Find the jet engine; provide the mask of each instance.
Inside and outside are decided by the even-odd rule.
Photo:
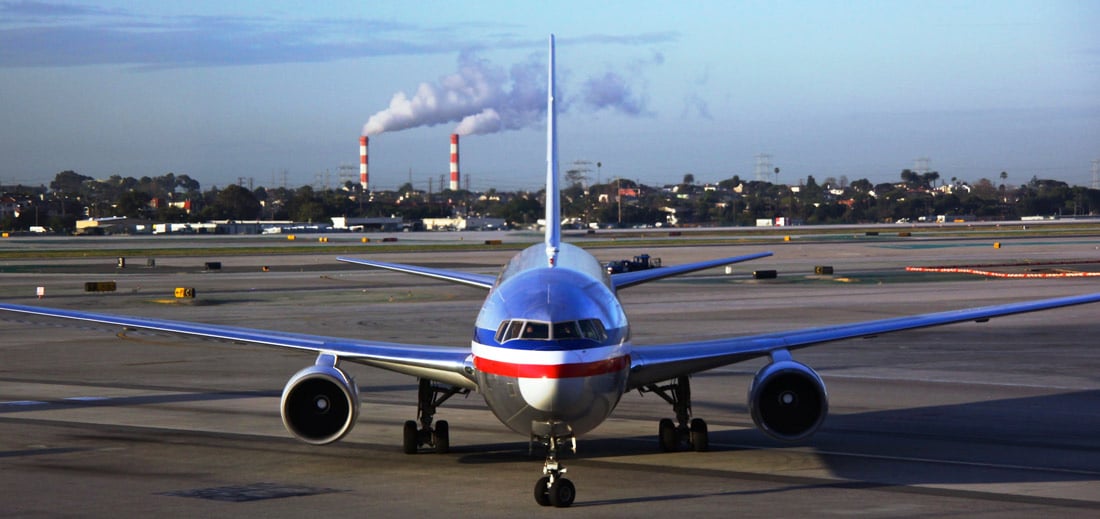
[[[353,379],[333,365],[314,365],[301,370],[291,378],[284,389],[280,405],[283,422],[288,431],[305,442],[317,445],[326,444],[339,440],[351,430],[357,418],[360,404],[358,388]]]
[[[753,420],[757,427],[774,438],[786,441],[797,441],[812,435],[824,421],[828,408],[827,395],[823,382],[816,372],[807,366],[792,360],[786,359],[775,361],[764,367],[756,374],[749,391],[748,406]]]

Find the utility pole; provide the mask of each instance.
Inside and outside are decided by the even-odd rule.
[[[617,190],[618,212],[618,226],[621,227],[622,221],[622,197],[621,178],[617,178]]]

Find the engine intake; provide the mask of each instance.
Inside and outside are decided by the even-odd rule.
[[[818,429],[825,419],[828,409],[828,400],[825,386],[819,375],[806,365],[788,359],[776,361],[762,368],[755,376],[749,391],[748,404],[752,418],[757,427],[774,438],[786,441],[798,441],[810,436]]]
[[[333,442],[339,440],[351,430],[357,418],[360,403],[358,387],[348,375],[334,366],[314,365],[301,370],[291,378],[284,389],[280,405],[283,422],[288,431],[296,437],[308,443],[319,445]]]

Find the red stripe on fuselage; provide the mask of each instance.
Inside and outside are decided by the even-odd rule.
[[[474,357],[474,364],[477,369],[483,372],[495,375],[520,378],[552,378],[550,379],[596,376],[624,370],[631,364],[629,354],[619,357],[592,362],[554,365],[524,364],[519,364],[497,361],[480,357]]]

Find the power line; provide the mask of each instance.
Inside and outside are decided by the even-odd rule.
[[[754,170],[755,179],[758,181],[767,181],[772,173],[771,159],[773,157],[769,154],[760,153],[755,156],[756,164]]]

